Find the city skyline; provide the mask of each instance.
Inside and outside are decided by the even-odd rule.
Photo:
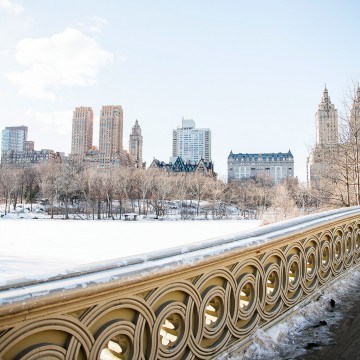
[[[29,138],[34,140],[37,148],[49,148],[70,153],[72,117],[73,109],[78,106],[91,106],[94,111],[94,145],[98,146],[99,110],[106,103],[121,104],[124,111],[124,139],[128,139],[135,120],[140,120],[144,140],[143,159],[149,165],[153,158],[168,159],[172,151],[172,130],[181,123],[181,117],[194,119],[198,127],[212,129],[212,161],[221,178],[227,175],[227,156],[231,150],[247,153],[278,152],[291,149],[295,159],[295,176],[306,180],[306,160],[310,149],[315,143],[315,113],[326,82],[332,101],[341,114],[342,102],[348,87],[359,80],[358,58],[360,50],[352,45],[360,7],[355,1],[346,1],[339,4],[307,1],[297,4],[281,1],[274,3],[259,1],[255,3],[228,1],[223,3],[180,1],[169,3],[158,1],[151,5],[143,1],[133,4],[111,1],[105,7],[94,1],[63,2],[55,4],[24,1],[0,0],[0,62],[2,73],[0,92],[3,103],[0,121],[1,128],[16,125],[29,126]]]

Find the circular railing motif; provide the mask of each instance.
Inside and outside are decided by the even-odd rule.
[[[25,360],[45,359],[64,360],[88,359],[93,360],[132,360],[207,359],[215,357],[230,344],[247,339],[257,328],[271,321],[313,293],[316,289],[360,262],[360,221],[333,226],[329,225],[328,229],[297,240],[273,242],[268,250],[253,252],[251,256],[245,253],[230,261],[226,258],[215,266],[194,268],[191,275],[187,277],[180,272],[177,276],[170,276],[168,281],[163,280],[153,289],[146,289],[124,296],[120,289],[117,298],[113,294],[86,308],[78,308],[74,313],[22,322],[0,332],[0,358],[4,360],[20,359]]]
[[[240,302],[239,307],[240,305],[240,311],[244,313],[250,309],[252,305],[254,305],[255,292],[254,283],[250,281],[248,281],[239,289],[240,293]]]
[[[357,230],[355,234],[354,233],[355,239],[355,250],[356,252],[360,252],[360,230]]]
[[[129,359],[132,352],[131,350],[132,346],[130,338],[124,335],[118,335],[110,339],[102,349],[100,353],[100,360],[114,360],[118,359],[121,360],[125,360]]]
[[[159,333],[161,340],[161,345],[169,349],[174,348],[177,344],[182,334],[184,326],[182,318],[178,313],[172,313],[166,317],[160,327]]]
[[[356,224],[353,229],[353,233],[352,234],[354,241],[354,262],[357,263],[360,261],[360,224]]]
[[[256,328],[260,320],[260,316],[258,310],[261,306],[260,304],[261,280],[264,275],[264,270],[261,262],[256,259],[248,259],[243,262],[238,263],[233,269],[233,273],[237,282],[237,288],[235,294],[234,302],[235,311],[231,313],[229,325],[232,334],[238,338],[242,338],[247,335],[252,333]]]
[[[206,306],[205,309],[205,322],[206,326],[213,327],[216,325],[223,316],[224,311],[223,310],[224,307],[221,298],[217,296],[214,296],[209,302]]]
[[[323,284],[331,277],[331,268],[333,256],[332,255],[332,245],[330,236],[327,236],[320,240],[319,257],[320,264],[319,265],[318,278],[320,283]]]
[[[312,248],[308,250],[307,253],[305,260],[305,264],[306,272],[305,277],[306,279],[310,279],[314,278],[317,269],[316,258],[316,254],[315,249]]]
[[[303,258],[303,269],[301,278],[303,287],[305,294],[311,294],[315,289],[317,287],[320,275],[319,276],[320,269],[322,265],[322,257],[321,258],[321,263],[318,262],[319,256],[319,243],[316,239],[312,239],[305,244],[305,254]]]

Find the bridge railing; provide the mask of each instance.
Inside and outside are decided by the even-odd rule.
[[[295,306],[309,298],[343,273],[358,265],[360,258],[360,207],[327,212],[263,227],[256,230],[160,252],[81,267],[52,277],[20,280],[0,283],[0,359],[7,360],[21,359],[26,360],[44,359],[73,360],[144,359],[212,359],[231,348],[245,344],[256,328],[269,326],[288,314]]]

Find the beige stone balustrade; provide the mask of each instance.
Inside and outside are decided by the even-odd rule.
[[[165,252],[149,254],[147,259],[135,258],[82,268],[68,274],[44,280],[37,279],[0,284],[0,360],[32,360],[43,359],[70,360],[89,359],[94,360],[127,359],[210,359],[231,348],[245,344],[253,332],[259,327],[266,327],[287,315],[295,305],[305,301],[347,271],[357,266],[360,260],[360,208],[356,207],[309,216],[284,223],[260,228],[254,231],[191,245],[186,249],[173,249]]]

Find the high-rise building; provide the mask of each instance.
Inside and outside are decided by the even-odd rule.
[[[353,102],[350,114],[350,132],[352,137],[356,139],[358,139],[358,145],[360,145],[360,87],[358,86]]]
[[[316,146],[332,146],[338,144],[338,112],[335,108],[330,99],[327,88],[325,87],[321,101],[318,107],[318,110],[315,116],[316,132]]]
[[[275,184],[280,182],[286,178],[294,178],[294,158],[290,150],[286,153],[241,153],[235,154],[231,151],[228,157],[228,181],[240,181],[256,177],[262,174],[267,174]]]
[[[8,153],[15,151],[17,152],[21,152],[25,151],[25,145],[27,140],[28,132],[28,126],[15,126],[13,127],[7,127],[2,131],[1,144],[1,163],[5,163],[5,159]]]
[[[102,106],[100,114],[100,133],[99,140],[100,162],[100,166],[105,166],[113,161],[114,158],[119,157],[123,149],[123,111],[120,105],[110,105],[106,106]]]
[[[16,126],[12,127],[7,127],[3,130],[2,131],[2,139],[1,148],[2,152],[5,152],[10,150],[19,151],[24,151],[25,143],[27,141],[28,131],[28,127],[26,126]]]
[[[189,162],[198,163],[202,159],[206,162],[211,163],[211,132],[209,128],[205,128],[199,129],[195,128],[195,124],[194,120],[188,120],[182,119],[182,128],[179,127],[175,130],[173,130],[173,142],[172,159],[170,160],[176,159],[179,155],[185,162]]]
[[[137,121],[136,119],[135,124],[132,128],[132,131],[130,135],[129,146],[129,150],[130,156],[134,159],[136,167],[141,168],[143,164],[142,156],[143,138],[141,132],[141,128],[138,123],[138,119]]]
[[[332,103],[328,94],[327,88],[325,87],[321,101],[318,106],[318,110],[315,115],[316,137],[316,143],[307,160],[307,173],[308,181],[312,187],[320,186],[320,181],[325,172],[330,169],[333,156],[332,154],[337,151],[337,146],[339,142],[338,125],[338,111]]]
[[[86,151],[91,150],[93,143],[93,111],[91,107],[76,107],[73,112],[72,131],[71,156],[76,157],[82,159]]]

